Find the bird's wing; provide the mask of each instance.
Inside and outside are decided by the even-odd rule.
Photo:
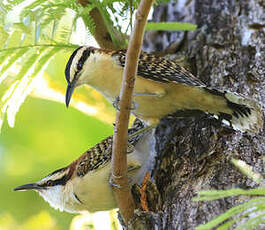
[[[77,175],[81,177],[85,175],[90,171],[96,170],[97,169],[101,167],[110,162],[111,158],[112,151],[112,136],[106,138],[84,153],[77,161],[78,161],[77,170]]]
[[[166,59],[152,54],[148,54],[144,52],[140,54],[138,66],[137,75],[146,79],[164,83],[180,83],[193,86],[204,86],[206,85],[184,68],[178,65],[175,61]],[[125,60],[126,50],[120,50],[112,53],[112,57],[115,58],[119,65],[123,67],[125,66]]]
[[[81,177],[87,174],[88,172],[93,171],[99,168],[103,167],[111,161],[112,153],[112,149],[113,137],[109,136],[88,150],[77,159],[77,175]],[[128,144],[128,153],[130,153],[134,151],[133,147],[137,144],[141,137],[142,137],[143,133],[136,136],[132,138],[130,138],[130,134],[131,135],[145,127],[145,124],[140,121],[139,119],[136,119],[131,129],[128,130],[129,137]]]

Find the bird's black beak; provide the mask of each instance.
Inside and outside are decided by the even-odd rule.
[[[32,190],[39,190],[43,188],[44,187],[42,187],[35,183],[31,183],[33,184],[27,184],[19,186],[13,189],[15,191]]]
[[[68,107],[73,93],[75,86],[74,82],[70,83],[68,83],[66,92],[65,101],[66,107]]]

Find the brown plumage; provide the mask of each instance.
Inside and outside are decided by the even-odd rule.
[[[263,120],[260,106],[256,102],[241,95],[208,87],[202,82],[188,71],[177,64],[174,60],[170,60],[150,54],[142,52],[140,56],[138,66],[133,98],[135,109],[131,111],[135,116],[150,124],[157,124],[162,117],[181,111],[198,110],[219,116],[220,118],[228,121],[233,128],[245,131],[257,132],[263,127]],[[74,88],[83,84],[88,84],[104,95],[112,104],[120,94],[123,71],[125,64],[125,60],[126,50],[112,51],[83,46],[77,49],[71,56],[66,67],[65,73],[68,84],[66,99],[66,104],[69,104]]]
[[[73,212],[78,212],[86,210],[90,212],[109,210],[117,207],[117,206],[109,181],[111,173],[111,166],[110,162],[111,158],[112,142],[112,137],[108,137],[84,153],[76,160],[66,167],[57,170],[37,182],[16,187],[14,190],[35,190],[53,207],[62,211]],[[145,126],[139,120],[134,123],[133,129],[129,129],[129,147],[133,147],[128,154],[128,175],[130,185],[137,183],[137,184],[141,184],[143,178],[146,173],[151,170],[154,158],[153,154],[153,131],[138,133]]]

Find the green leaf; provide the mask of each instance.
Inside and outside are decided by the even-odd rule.
[[[198,225],[200,226],[196,227],[196,230],[209,230],[220,224],[228,219],[233,217],[235,215],[246,210],[247,210],[260,204],[263,204],[263,208],[265,208],[265,198],[256,198],[258,199],[253,199],[242,204],[234,207],[230,209],[224,213],[218,216],[206,224],[202,225]]]
[[[257,214],[255,217],[251,217],[248,221],[244,222],[242,225],[238,226],[235,230],[251,229],[255,229],[255,227],[265,222],[264,221],[265,214],[264,211],[265,211],[263,208],[263,212],[261,214]]]
[[[196,25],[189,23],[171,22],[157,22],[159,23],[153,22],[148,22],[146,26],[145,30],[149,31],[150,30],[154,30],[171,31],[192,31],[196,29],[197,27]]]
[[[193,198],[193,201],[207,201],[219,199],[231,196],[242,195],[260,195],[264,196],[265,194],[265,188],[258,188],[254,189],[250,189],[248,190],[240,189],[221,190],[200,191],[199,193],[199,197]]]
[[[0,24],[0,35],[1,33],[0,40],[0,46],[2,47],[5,43],[6,42],[9,35],[8,34]]]
[[[18,84],[19,84],[19,81],[18,80],[14,82],[8,89],[5,93],[1,100],[3,102],[0,105],[0,131],[1,129],[3,124],[4,118],[8,105],[6,102],[9,100]]]
[[[27,50],[26,48],[22,48],[17,51],[17,49],[14,49],[13,54],[8,60],[8,62],[4,65],[0,71],[0,85],[1,83],[4,79],[5,79],[7,75],[6,73],[9,68],[15,64],[15,62],[26,54]],[[9,49],[8,51],[10,51]],[[6,57],[8,57],[7,55]],[[4,61],[4,58],[3,59]]]
[[[252,180],[258,184],[260,184],[262,182],[263,178],[264,177],[260,174],[253,171],[252,167],[245,162],[241,160],[239,160],[232,158],[231,161],[243,174],[247,176]]]

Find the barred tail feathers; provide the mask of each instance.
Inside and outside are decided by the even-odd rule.
[[[228,92],[224,92],[224,96],[227,101],[227,106],[233,111],[232,116],[231,122],[233,127],[236,129],[243,131],[248,131],[257,133],[258,132],[262,129],[263,125],[263,117],[260,105],[255,101],[237,94]]]
[[[234,129],[243,131],[247,131],[257,133],[262,129],[263,125],[263,117],[260,105],[255,101],[238,94],[225,91],[225,92],[220,91],[215,89],[203,88],[212,94],[223,98],[226,102],[226,108],[221,109],[217,112],[220,117],[228,121],[232,125]],[[230,111],[229,113],[226,111]]]

